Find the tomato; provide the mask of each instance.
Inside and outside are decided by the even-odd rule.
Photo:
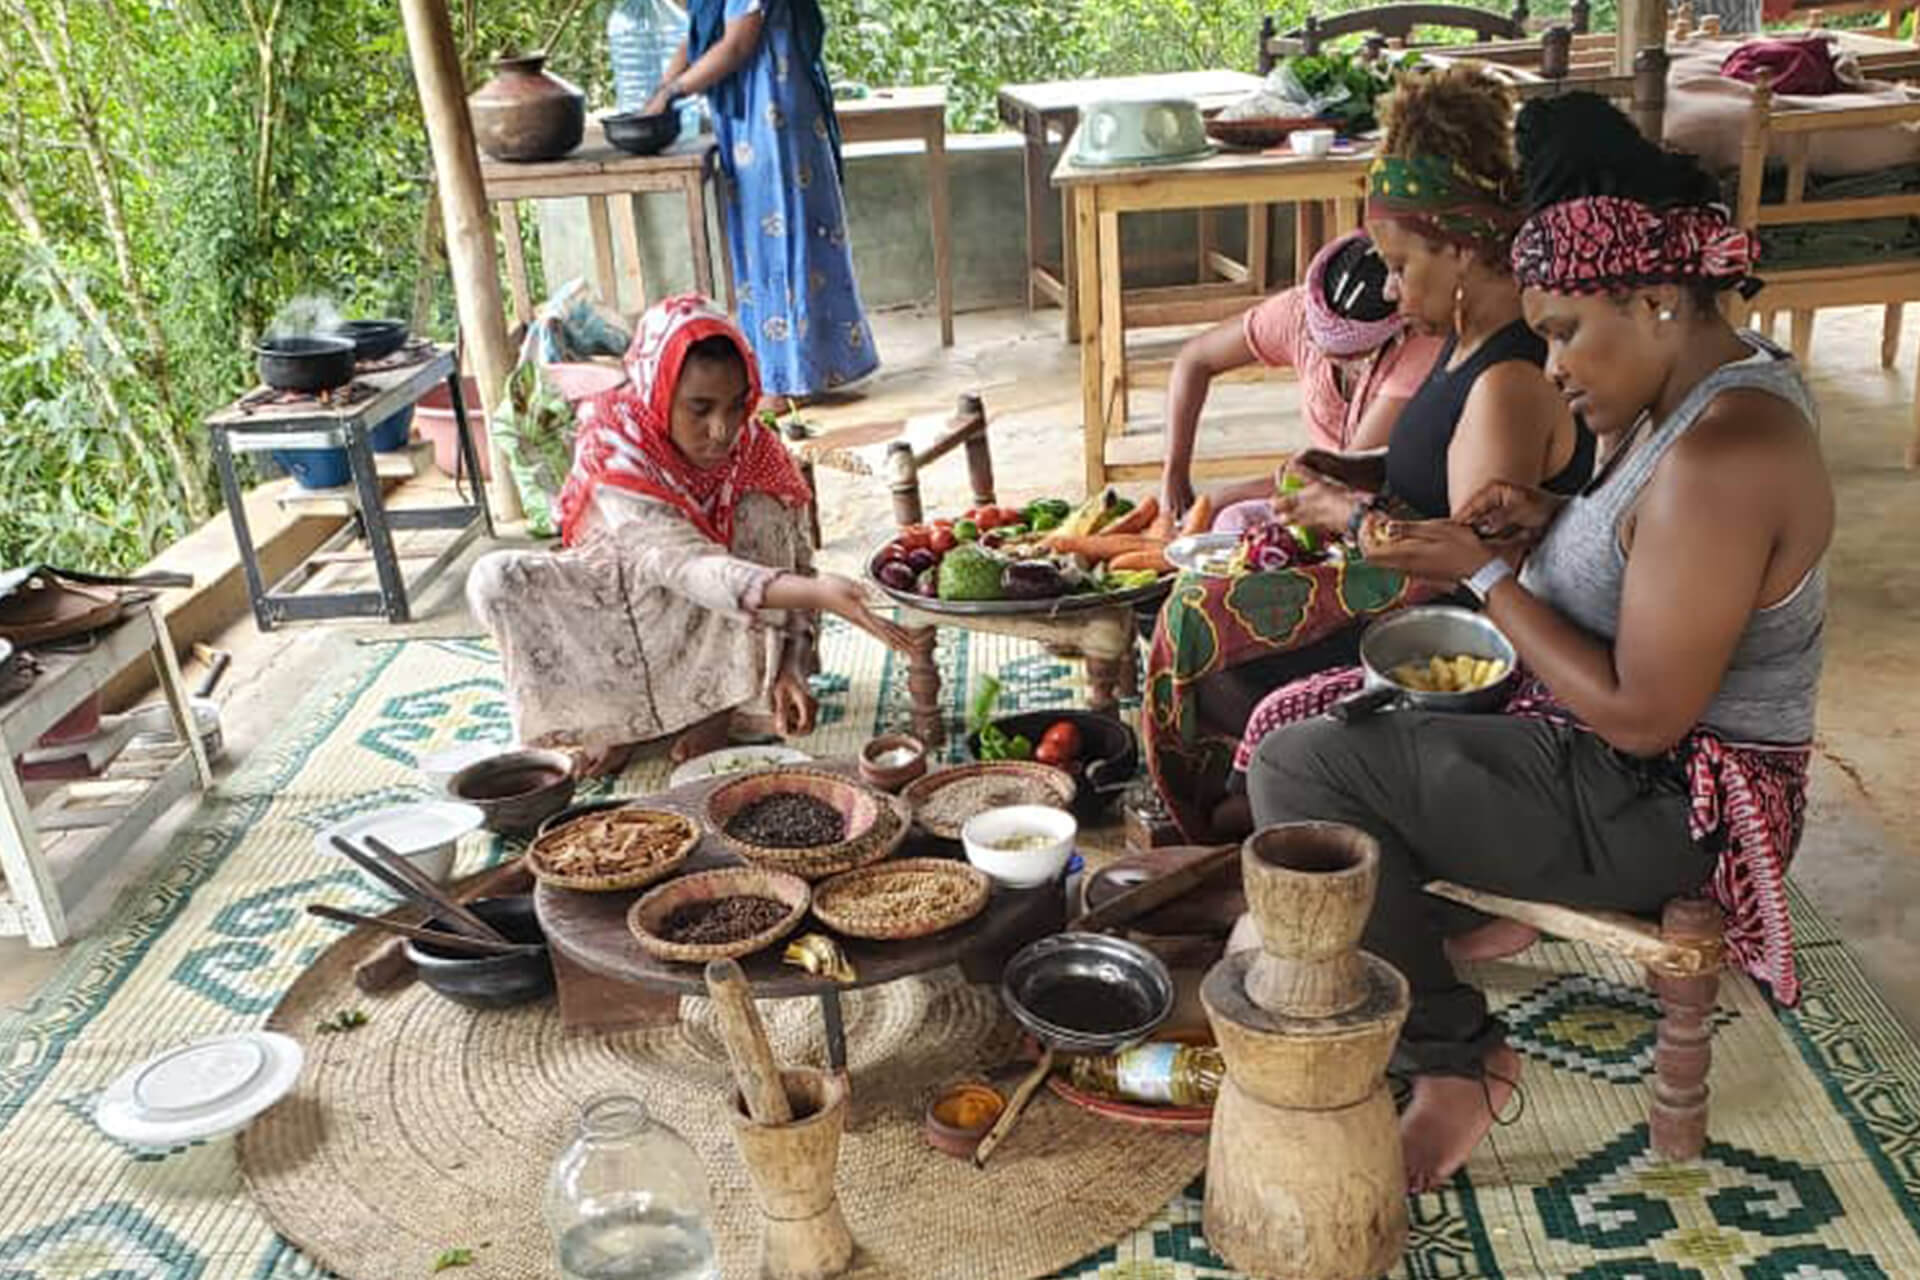
[[[932,532],[930,542],[930,549],[937,554],[943,555],[954,548],[957,542],[956,536],[952,527],[941,527],[937,524]]]
[[[1024,522],[1024,516],[1021,510],[1008,507],[993,507],[996,518],[996,527],[1020,524]]]
[[[1067,767],[1071,762],[1071,758],[1060,751],[1057,743],[1049,742],[1044,738],[1034,751],[1033,758],[1036,762],[1057,767]]]
[[[1060,721],[1048,728],[1041,740],[1041,747],[1050,748],[1064,760],[1070,761],[1078,758],[1081,747],[1081,736],[1077,727],[1072,721]]]
[[[932,521],[932,526],[935,530],[944,529],[951,530],[954,526],[956,521],[952,519],[943,518]]]
[[[925,525],[910,525],[903,529],[895,541],[904,550],[909,551],[928,548],[931,544],[931,530]]]

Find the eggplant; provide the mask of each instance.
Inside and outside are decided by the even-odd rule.
[[[908,552],[906,559],[908,565],[914,573],[918,574],[937,567],[940,559],[936,553],[926,548],[917,548]]]
[[[1067,593],[1068,583],[1060,571],[1049,561],[1023,561],[1009,565],[1004,576],[1004,593],[1007,599],[1030,600],[1054,598]]]
[[[926,569],[918,574],[914,583],[914,588],[920,596],[928,598],[939,598],[938,582],[938,567]]]
[[[910,592],[914,590],[916,585],[916,574],[908,564],[900,561],[891,561],[881,566],[878,571],[879,580],[888,587],[897,590]]]

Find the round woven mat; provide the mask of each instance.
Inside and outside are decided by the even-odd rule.
[[[728,1278],[755,1275],[760,1216],[724,1110],[730,1083],[723,1044],[706,1000],[686,1000],[680,1026],[614,1035],[568,1035],[552,1002],[486,1014],[464,1010],[415,983],[390,996],[365,996],[352,985],[351,968],[378,940],[359,932],[334,945],[288,991],[268,1024],[301,1040],[309,1056],[298,1089],[241,1135],[240,1167],[256,1199],[277,1228],[320,1265],[349,1280],[425,1275],[443,1248],[471,1248],[475,1265],[451,1274],[519,1280],[557,1275],[539,1208],[549,1164],[570,1139],[581,1102],[605,1092],[630,1092],[693,1144],[706,1166],[715,1197],[715,1236]],[[938,1084],[1004,1063],[1016,1039],[991,990],[971,987],[949,972],[849,993],[844,1002],[854,1103],[837,1170],[840,1200],[859,1249],[853,1275],[999,1280],[1048,1275],[1108,1245],[1151,1217],[1205,1166],[1206,1139],[1140,1129],[1091,1116],[1042,1091],[984,1171],[931,1150],[920,1133],[925,1106]],[[761,1003],[776,1054],[785,1063],[820,1065],[825,1052],[816,1001]],[[345,1034],[318,1034],[317,1023],[343,1009],[363,1009],[367,1023]]]

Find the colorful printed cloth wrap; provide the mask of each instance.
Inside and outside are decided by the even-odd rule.
[[[587,401],[580,409],[573,465],[559,499],[563,540],[573,546],[595,490],[603,484],[660,500],[680,510],[704,535],[723,546],[732,546],[734,507],[749,492],[765,492],[791,507],[806,507],[812,494],[796,463],[773,431],[760,425],[751,415],[738,434],[726,464],[707,470],[697,469],[670,439],[673,394],[690,347],[711,336],[725,336],[738,348],[746,367],[749,406],[759,403],[760,385],[756,360],[744,336],[710,300],[691,294],[667,299],[645,313],[625,358],[630,382]]]
[[[1506,250],[1520,221],[1499,189],[1448,158],[1435,155],[1405,157],[1382,155],[1375,160],[1369,172],[1367,219],[1391,219],[1410,223],[1431,237],[1456,244]]]
[[[1591,293],[1627,289],[1643,285],[1705,283],[1721,288],[1739,288],[1745,296],[1759,288],[1751,273],[1760,251],[1757,238],[1733,222],[1726,208],[1715,206],[1682,206],[1661,210],[1621,196],[1590,196],[1549,205],[1528,218],[1513,242],[1510,261],[1518,284],[1560,293]]]
[[[1690,834],[1695,843],[1719,859],[1705,892],[1726,912],[1725,936],[1729,952],[1741,969],[1769,988],[1776,1002],[1795,1005],[1800,995],[1785,877],[1803,832],[1810,747],[1731,743],[1700,727],[1672,753],[1686,777],[1690,795]],[[1284,725],[1325,713],[1336,701],[1364,687],[1364,673],[1357,667],[1313,675],[1275,692],[1256,710],[1236,755],[1235,767],[1244,771],[1261,739]],[[1538,680],[1528,677],[1504,709],[1506,714],[1536,717],[1588,731]]]
[[[1404,318],[1395,313],[1375,322],[1349,318],[1328,302],[1325,277],[1329,264],[1352,243],[1367,240],[1364,232],[1356,231],[1327,243],[1312,259],[1307,272],[1304,306],[1305,325],[1310,339],[1320,351],[1334,358],[1349,359],[1367,355],[1383,347],[1403,330]]]
[[[1445,592],[1388,570],[1357,561],[1317,563],[1226,578],[1186,574],[1177,579],[1161,612],[1150,647],[1141,723],[1149,768],[1159,795],[1185,836],[1197,842],[1209,838],[1213,809],[1224,799],[1242,726],[1206,722],[1200,712],[1199,685],[1246,662],[1307,647],[1362,622],[1436,598]]]

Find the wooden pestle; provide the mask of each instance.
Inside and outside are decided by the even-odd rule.
[[[734,959],[711,960],[705,972],[709,995],[715,1005],[733,1071],[753,1122],[770,1126],[790,1124],[794,1115],[743,970]]]

